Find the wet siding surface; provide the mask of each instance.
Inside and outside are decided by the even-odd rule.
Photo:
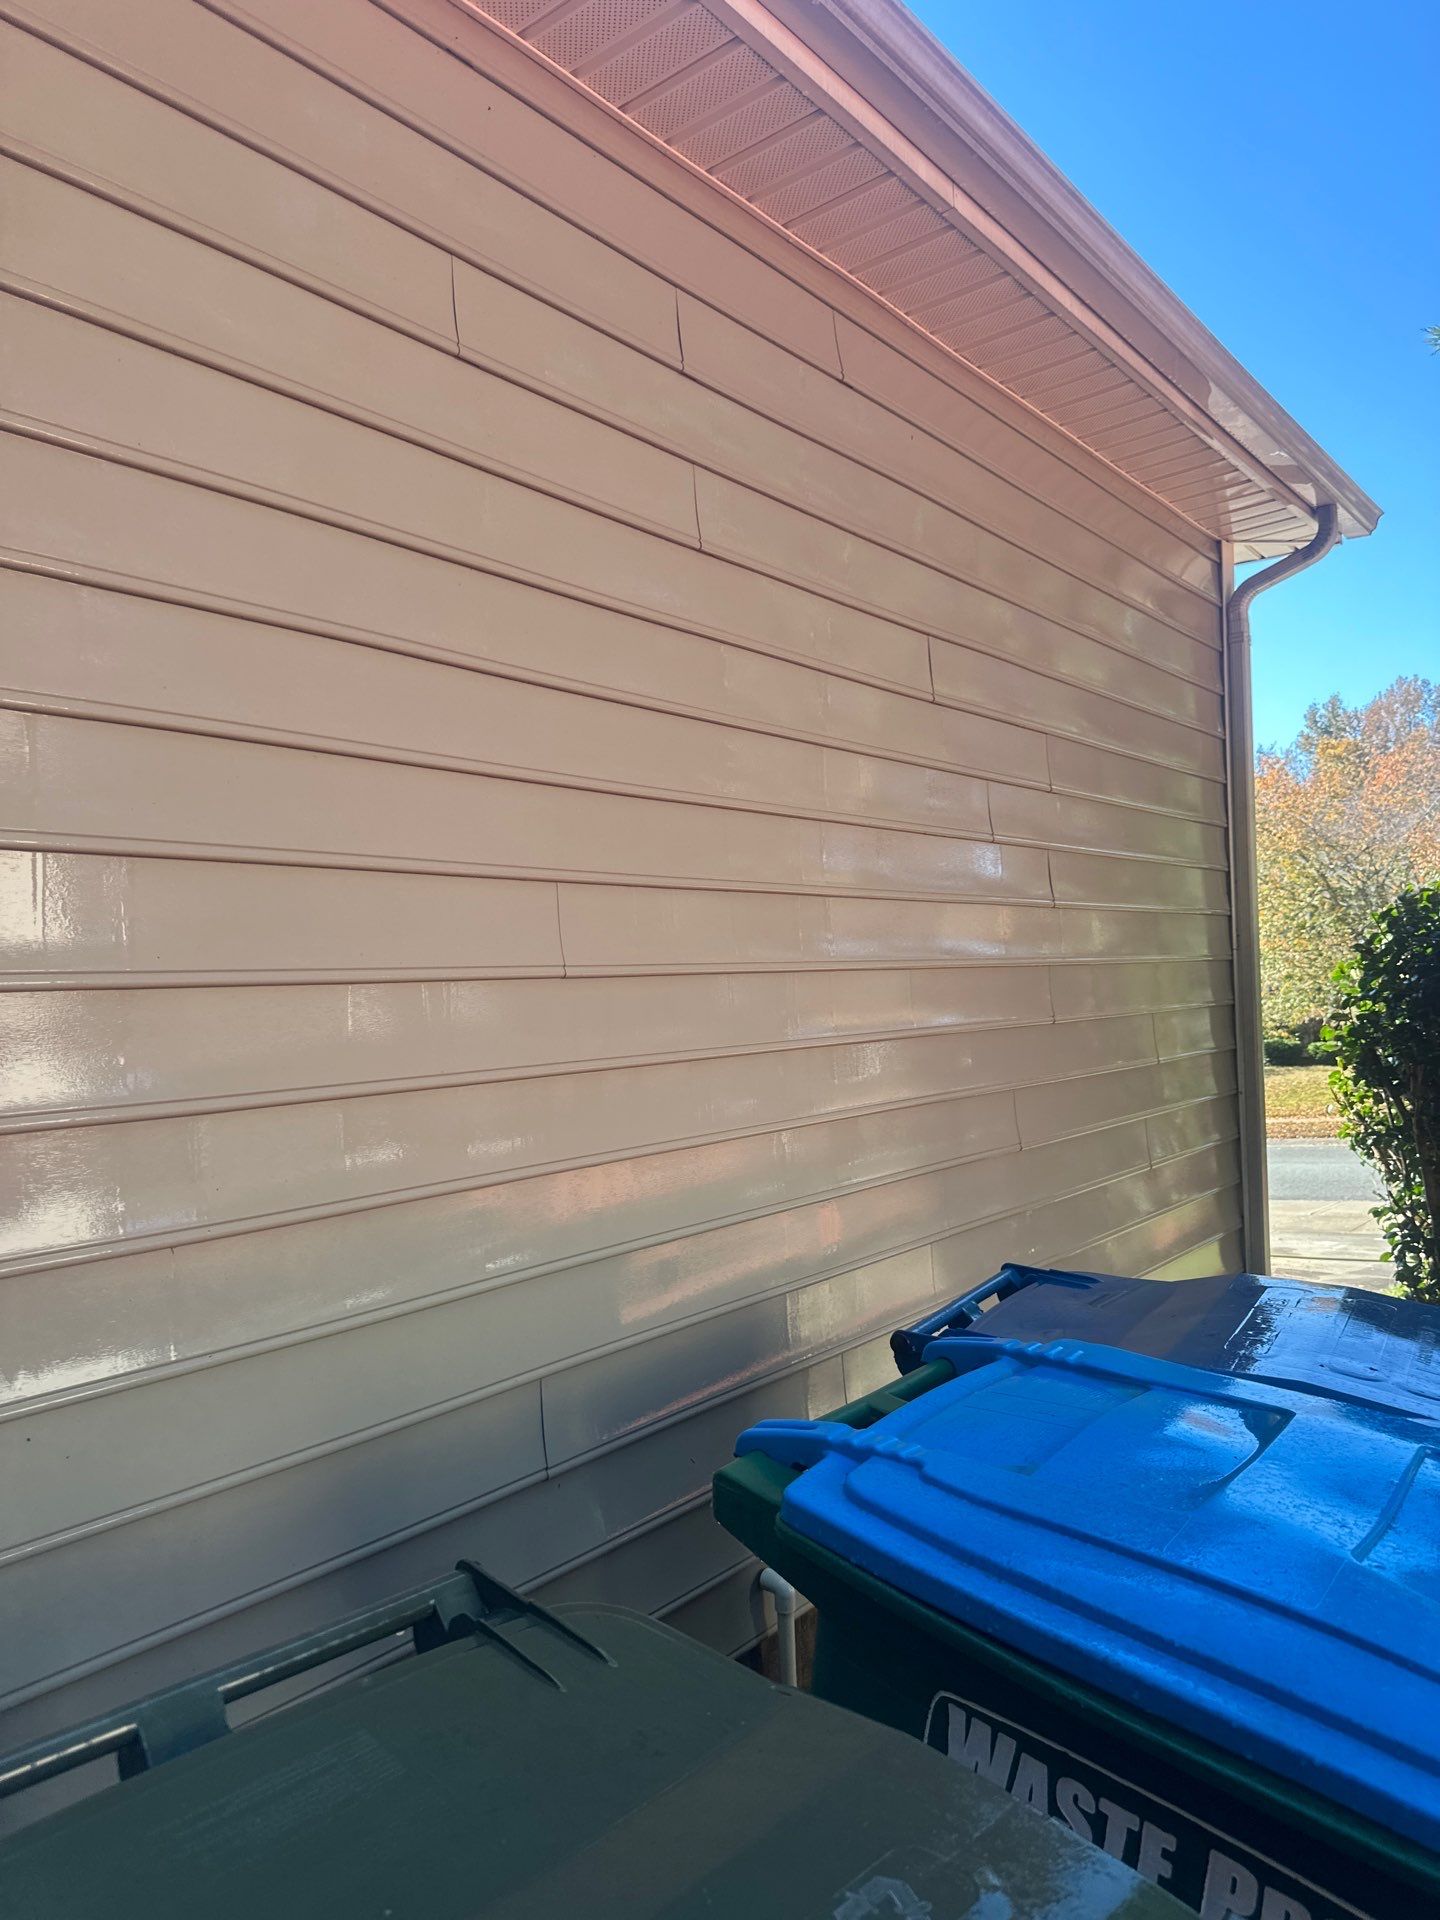
[[[38,0],[0,19],[5,501],[0,938],[4,954],[0,1406],[6,1732],[19,1740],[400,1586],[465,1551],[540,1593],[600,1596],[662,1612],[728,1649],[756,1634],[749,1566],[705,1514],[709,1474],[750,1419],[823,1410],[886,1375],[888,1327],[1015,1256],[1179,1275],[1238,1260],[1217,557],[1212,544],[442,0],[219,3]]]

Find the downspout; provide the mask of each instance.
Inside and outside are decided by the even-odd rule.
[[[1258,909],[1255,850],[1254,752],[1249,610],[1256,595],[1315,564],[1339,543],[1338,507],[1327,503],[1316,508],[1317,530],[1310,543],[1246,578],[1228,596],[1225,614],[1224,692],[1228,756],[1227,801],[1231,898],[1231,932],[1239,1096],[1244,1260],[1249,1272],[1269,1272],[1270,1249],[1259,966]]]

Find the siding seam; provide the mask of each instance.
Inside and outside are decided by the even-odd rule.
[[[174,215],[117,185],[66,164],[61,158],[0,133],[0,152],[22,165],[186,239],[423,346],[434,347],[540,399],[680,460],[695,457],[681,442],[617,414],[571,390],[549,384],[500,359],[488,356],[458,336],[455,343],[400,315],[378,307],[332,283],[314,279],[277,258],[261,254],[229,236]],[[16,295],[93,322],[144,344],[156,345],[190,361],[280,392],[295,394],[294,384],[265,369],[241,363],[193,341],[158,335],[132,319],[84,304],[58,289],[42,287],[17,275],[7,275],[0,284]],[[895,480],[896,485],[1011,546],[1018,553],[1041,558],[1087,588],[1164,625],[1196,646],[1214,644],[1181,628],[1122,591],[1035,552],[1012,535],[913,482]],[[862,469],[894,481],[893,474],[866,461],[860,452],[816,437],[814,433],[691,374],[697,385],[753,417],[764,419],[800,440]],[[497,268],[483,268],[466,259],[473,270],[513,286],[523,294],[637,353],[670,372],[685,371],[646,351],[640,344],[608,329],[590,315],[571,311],[546,298],[541,290],[507,278]],[[937,567],[936,561],[869,531],[863,536],[918,564]],[[1131,658],[1148,659],[1142,651],[1125,647],[1111,635],[1088,634],[1060,623],[1065,631],[1074,631]],[[764,495],[764,485],[730,468],[707,464],[705,470]],[[1109,536],[1099,535],[1112,550],[1156,572],[1155,565]],[[1214,691],[1207,683],[1169,667],[1161,669],[1206,691]],[[1195,595],[1205,605],[1216,605],[1209,597],[1166,574],[1173,585]],[[771,494],[783,504],[804,511],[803,502],[788,494]],[[975,457],[945,441],[936,442],[961,460]],[[361,417],[346,413],[338,396],[329,396],[335,403],[328,409],[347,417]],[[457,300],[453,273],[457,255],[447,254],[452,280],[452,304]],[[977,591],[994,593],[994,589],[957,574]],[[912,427],[907,416],[885,409],[895,421]],[[546,490],[542,482],[533,481],[539,490]]]
[[[557,883],[553,888],[557,943],[560,954],[560,969],[561,977],[568,977],[569,970],[565,952],[563,918],[560,887]]]
[[[501,780],[517,785],[608,795],[653,803],[759,815],[823,826],[860,826],[967,844],[1054,849],[1096,858],[1132,860],[1195,871],[1228,871],[1224,857],[1097,844],[1095,840],[1057,841],[1052,835],[995,830],[991,790],[1031,792],[1041,789],[956,770],[954,778],[975,781],[985,812],[985,822],[946,824],[896,812],[820,811],[814,801],[808,806],[675,787],[646,786],[523,763],[473,760],[338,735],[325,736],[225,721],[217,717],[149,707],[128,708],[101,702],[0,687],[0,711],[240,745],[252,745],[328,758]],[[1151,811],[1094,796],[1089,804],[1135,813]],[[1215,835],[1223,832],[1217,824],[1197,819],[1192,824]],[[839,755],[855,752],[837,743],[818,750]],[[698,722],[724,729],[726,722]]]
[[[1131,1065],[1143,1065],[1210,1055],[1212,1047],[1169,1052],[1160,1050],[1151,1008],[1055,1016],[1040,1020],[1008,1019],[903,1027],[850,1029],[823,1035],[648,1054],[610,1055],[444,1074],[261,1090],[232,1096],[222,1094],[191,1100],[0,1110],[0,1138],[76,1128],[316,1104],[467,1086],[493,1085],[649,1067],[874,1045],[878,1041],[898,1043],[946,1038],[959,1039],[982,1033],[1033,1033],[1059,1026],[1090,1027],[1109,1021],[1150,1022],[1152,1053]],[[1055,1085],[1095,1070],[1080,1069],[1077,1074],[1047,1076],[1037,1081],[1003,1081],[981,1092],[1032,1084]],[[1218,1002],[1201,1007],[1186,1002],[1160,1011],[1212,1011]]]
[[[668,714],[745,732],[868,756],[1036,791],[1067,792],[1105,804],[1223,828],[1222,819],[1079,787],[1057,788],[1050,777],[1032,779],[1017,771],[996,772],[978,762],[907,753],[883,741],[872,743],[854,735],[822,734],[767,724],[760,717],[686,705],[633,690],[527,669],[522,662],[481,655],[459,654],[405,637],[310,619],[286,609],[242,602],[177,583],[116,574],[105,569],[73,564],[57,556],[0,547],[0,568],[120,595],[194,609],[226,619],[248,622],[605,702],[639,711]],[[875,688],[888,697],[938,706],[997,724],[1027,739],[1047,742],[1047,722],[1014,720],[1002,708],[983,708],[951,696],[941,699],[921,687],[868,680],[810,657],[766,652],[760,643],[749,644],[669,625],[659,618],[626,610],[622,617],[665,632],[680,631],[699,644],[734,649],[776,662],[778,668]],[[1074,737],[1099,755],[1162,769],[1178,778],[1223,790],[1223,777],[1192,770],[1121,745],[1097,745],[1083,728]],[[527,591],[553,592],[582,606],[595,603],[523,580]],[[1056,679],[1041,669],[1024,666],[1023,672],[1074,691],[1072,683]],[[1092,698],[1109,700],[1108,693],[1084,687]],[[926,635],[928,658],[934,642]]]
[[[193,1505],[242,1485],[254,1484],[314,1460],[346,1453],[395,1432],[415,1427],[484,1401],[536,1387],[543,1433],[543,1382],[569,1366],[517,1376],[472,1392],[453,1396],[365,1428],[361,1428],[104,1516],[19,1543],[0,1552],[0,1569],[121,1529],[157,1514]],[[810,1348],[779,1366],[747,1377],[741,1384],[698,1399],[671,1414],[628,1431],[581,1452],[546,1461],[545,1480],[620,1453],[633,1443],[671,1430],[760,1389],[776,1380],[816,1366],[876,1338],[873,1328],[857,1340],[846,1337]],[[1187,1196],[1185,1200],[1130,1221],[1122,1233],[1231,1190],[1235,1183],[1225,1182]],[[528,1476],[498,1491],[515,1491],[525,1484]],[[915,1305],[928,1297],[917,1294]]]
[[[977,376],[973,395],[959,376],[964,369],[935,353],[936,367],[917,357],[916,347],[927,346],[901,324],[894,329],[904,344],[898,347],[877,331],[871,301],[849,295],[848,284],[819,264],[807,271],[827,286],[824,294],[815,293],[796,270],[798,262],[791,251],[761,228],[781,264],[756,247],[757,234],[746,230],[744,237],[728,232],[711,205],[700,211],[626,159],[617,158],[604,143],[560,120],[555,113],[529,96],[538,75],[526,73],[529,91],[495,70],[479,68],[456,44],[438,40],[427,28],[383,0],[376,0],[380,10],[447,56],[479,73],[484,82],[579,141],[609,166],[614,166],[715,234],[837,315],[837,291],[866,316],[850,322],[929,376],[978,405],[1006,429],[1031,442],[1096,486],[1096,478],[1079,459],[1083,450],[1052,423],[1030,415],[1034,412],[992,382]],[[591,231],[546,201],[522,179],[470,148],[442,135],[440,128],[409,113],[399,102],[369,90],[357,79],[235,10],[201,0],[206,10],[413,133],[587,234]],[[18,28],[79,59],[153,99],[298,172],[307,171],[288,150],[269,151],[243,125],[209,113],[188,97],[167,92],[162,83],[107,57],[100,49],[67,41],[60,32],[8,6],[0,9]],[[1101,460],[1095,459],[1110,483],[1102,489],[1123,508],[1210,560],[1214,544],[1193,524]],[[647,261],[602,234],[593,235],[646,273],[655,271]],[[633,152],[634,128],[625,128],[627,155]],[[317,183],[335,190],[329,177],[307,172]],[[590,96],[586,106],[604,116],[602,103]],[[399,225],[391,209],[369,209]],[[506,37],[491,31],[490,38],[503,44]],[[573,110],[578,97],[566,100]],[[358,188],[344,195],[355,199]]]
[[[0,850],[45,855],[179,860],[213,865],[277,867],[329,873],[373,873],[674,892],[750,894],[772,898],[817,899],[835,903],[892,902],[960,909],[995,908],[1017,911],[1135,914],[1227,920],[1227,908],[1200,900],[1178,903],[1055,894],[1054,852],[1044,846],[1016,844],[1015,851],[1045,853],[1050,890],[1038,893],[946,892],[933,888],[838,887],[835,882],[779,880],[772,882],[686,874],[646,874],[606,869],[586,870],[530,865],[475,864],[375,856],[343,850],[321,855],[309,850],[225,842],[187,842],[9,829],[0,834]],[[1163,873],[1177,871],[1177,862],[1060,849],[1080,860],[1122,859],[1131,866],[1148,865]],[[826,970],[836,964],[827,958],[792,968],[788,962],[766,963],[756,970],[774,972]],[[671,963],[639,971],[666,973],[694,971],[694,966]],[[877,962],[882,966],[921,964],[893,956]],[[1219,870],[1180,866],[1178,871],[1208,874]],[[964,843],[982,849],[998,844],[978,839]],[[622,971],[633,972],[639,963],[629,963]],[[727,963],[720,971],[744,969]],[[876,961],[858,963],[873,968]]]
[[[713,963],[597,964],[588,968],[578,961],[563,971],[559,964],[538,962],[476,970],[435,968],[406,970],[375,968],[291,970],[144,972],[112,973],[12,970],[0,977],[0,993],[212,990],[291,986],[447,984],[509,980],[610,979],[767,975],[852,974],[893,971],[960,972],[994,968],[995,958],[943,956],[937,959],[782,961],[752,963],[718,960]],[[1215,954],[1175,955],[1158,952],[1148,955],[1046,955],[1005,957],[1006,968],[1080,968],[1215,961]],[[1189,1004],[1232,1005],[1232,1000]]]
[[[250,130],[220,114],[211,113],[198,102],[167,92],[160,83],[151,81],[137,70],[124,67],[121,63],[113,62],[98,49],[70,42],[37,22],[31,23],[8,7],[0,4],[0,19],[9,19],[12,24],[61,51],[94,67],[144,95],[277,164],[283,166],[305,178],[431,246],[451,263],[453,296],[453,262],[455,258],[463,259],[479,272],[488,273],[562,311],[566,311],[583,324],[590,325],[629,346],[644,350],[641,343],[617,330],[603,326],[595,316],[587,312],[562,307],[552,295],[547,299],[539,289],[506,272],[496,264],[483,259],[457,244],[455,236],[430,227],[426,223],[406,218],[400,209],[372,199],[359,187],[305,161],[303,157],[289,150],[268,145]],[[318,73],[328,81],[390,118],[471,166],[489,178],[500,178],[502,183],[536,205],[546,206],[535,194],[480,165],[474,157],[435,137],[434,132],[414,126],[379,101],[357,91],[355,86],[298,58],[295,63]],[[1218,650],[1218,642],[1204,641],[1159,613],[1137,607],[1146,617],[1192,641],[1198,640]],[[1095,640],[1100,644],[1114,646],[1114,638],[1096,629],[1083,628],[1060,622],[1070,631]],[[614,243],[602,235],[594,234],[569,216],[546,207],[578,232],[613,247]],[[653,275],[657,269],[620,247],[614,247],[615,251]],[[1120,604],[1134,605],[1126,596],[1116,595],[1111,588],[1095,588]],[[994,591],[968,576],[956,574],[949,577],[961,579],[981,592]],[[295,58],[294,50],[281,44],[278,49],[285,57]],[[262,32],[256,36],[265,44],[277,45]],[[1188,592],[1195,593],[1185,582],[1175,581],[1177,586]],[[205,9],[225,18],[230,18],[207,4]],[[1208,596],[1195,595],[1206,605],[1213,605]],[[244,31],[251,31],[248,24],[232,21]],[[459,345],[457,328],[457,350],[463,359],[463,350]],[[661,365],[674,364],[655,356]],[[1082,578],[1061,567],[1071,578]],[[1038,617],[1048,617],[1035,608]],[[996,538],[1007,539],[1005,535],[996,533]],[[1057,565],[1047,558],[1044,564]],[[824,373],[828,371],[822,367],[815,370]],[[507,372],[503,377],[514,378]],[[915,562],[930,565],[934,562]],[[1140,559],[1142,565],[1151,564]],[[552,393],[546,397],[558,398]]]
[[[709,206],[702,212],[625,158],[618,158],[587,131],[567,124],[532,95],[541,90],[540,70],[526,71],[527,86],[518,85],[500,71],[481,67],[455,46],[439,41],[420,23],[385,0],[372,0],[373,4],[412,32],[481,75],[482,79],[550,123],[577,137],[585,146],[736,246],[831,310],[840,318],[838,295],[864,317],[842,316],[932,379],[958,393],[995,419],[999,424],[1090,481],[1127,510],[1213,562],[1216,543],[1188,519],[1102,461],[1095,462],[1105,474],[1107,484],[1100,485],[1082,462],[1083,449],[1066,433],[984,377],[974,375],[974,392],[961,375],[973,371],[952,362],[902,323],[893,324],[896,340],[890,340],[876,325],[879,316],[872,301],[851,293],[848,282],[816,262],[811,269],[809,254],[798,255],[807,265],[807,278],[796,273],[796,254],[757,222],[766,237],[768,252],[759,251],[747,226],[745,239],[727,231]],[[589,118],[609,120],[600,101],[589,99]],[[504,44],[506,39],[473,15],[474,26],[487,31],[490,39]],[[638,136],[627,127],[626,156],[634,152]],[[492,176],[522,192],[523,187],[498,170]],[[822,294],[806,283],[808,277],[826,288]],[[200,0],[211,11],[221,11],[208,0]],[[386,112],[378,98],[368,102]],[[276,49],[295,57],[283,46]],[[466,153],[461,156],[478,166]],[[571,94],[566,105],[575,105]]]
[[[974,1101],[1015,1101],[1017,1088],[1001,1086],[971,1091],[957,1090],[907,1101],[801,1116],[777,1124],[711,1135],[638,1142],[606,1154],[529,1164],[477,1179],[470,1176],[263,1214],[224,1219],[166,1234],[150,1233],[37,1251],[0,1260],[0,1286],[8,1278],[74,1267],[98,1265],[113,1259],[244,1237],[256,1232],[367,1213],[456,1194],[485,1191],[520,1181],[653,1157],[697,1147],[726,1145],[804,1126],[816,1126],[927,1107]],[[1072,1133],[1047,1140],[1024,1140],[942,1161],[918,1164],[905,1173],[824,1190],[819,1197],[864,1191],[902,1177],[1057,1144],[1060,1139],[1081,1137]],[[1231,1095],[1223,1085],[1171,1104],[1134,1110],[1115,1126],[1160,1118]],[[718,1216],[700,1224],[719,1226],[791,1209],[787,1207]],[[629,1242],[586,1253],[587,1260],[630,1248]],[[1231,1047],[1195,1057],[1225,1061],[1234,1054]],[[1025,1083],[1025,1091],[1065,1083],[1036,1081]],[[1143,1062],[1116,1071],[1128,1073],[1146,1070]],[[1072,1081],[1103,1075],[1070,1075]]]

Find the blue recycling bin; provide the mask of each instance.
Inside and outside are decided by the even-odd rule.
[[[1359,1404],[1440,1419],[1440,1306],[1349,1288],[1240,1274],[1168,1282],[1009,1263],[986,1281],[891,1338],[900,1373],[917,1369],[929,1343],[943,1336],[969,1336],[982,1341],[1080,1339],[1270,1384],[1318,1392]]]
[[[1126,1859],[1208,1918],[1417,1920],[1440,1911],[1440,1452],[1433,1424],[1401,1412],[1078,1341],[1018,1341],[960,1335],[928,1343],[924,1368],[894,1391],[821,1422],[761,1422],[739,1438],[736,1463],[716,1478],[716,1512],[818,1602],[817,1691],[910,1731]]]

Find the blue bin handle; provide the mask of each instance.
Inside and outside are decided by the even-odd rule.
[[[969,1328],[980,1315],[986,1302],[994,1298],[1007,1298],[1034,1277],[1034,1272],[1008,1263],[995,1274],[945,1305],[909,1326],[892,1332],[890,1343],[900,1373],[905,1376],[919,1369],[926,1346],[932,1341]]]
[[[772,1419],[759,1422],[739,1435],[735,1445],[736,1458],[758,1453],[780,1465],[803,1470],[838,1455],[860,1462],[876,1458],[895,1458],[908,1464],[923,1458],[923,1449],[881,1432],[853,1428],[836,1421],[789,1419]]]
[[[988,1301],[1007,1299],[1025,1287],[1038,1281],[1083,1289],[1093,1284],[1093,1276],[1006,1262],[997,1273],[924,1318],[892,1333],[890,1343],[901,1376],[910,1374],[922,1366],[925,1347],[932,1341],[968,1330],[977,1322]]]

